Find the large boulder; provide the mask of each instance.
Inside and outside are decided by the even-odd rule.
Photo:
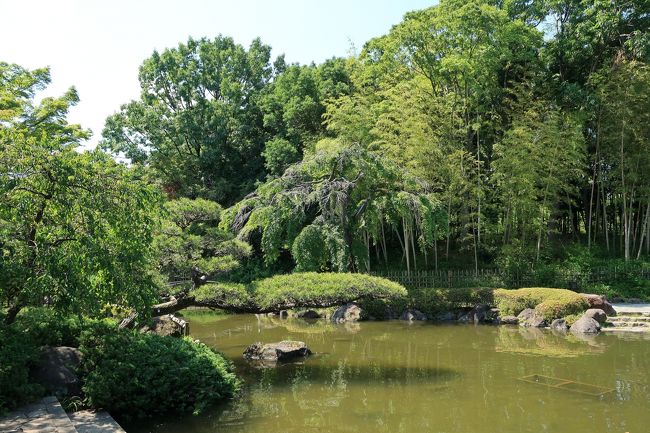
[[[412,321],[424,321],[428,320],[427,316],[425,314],[418,310],[414,309],[407,309],[400,315],[399,320],[407,321],[411,322]]]
[[[600,332],[600,325],[597,321],[590,317],[584,315],[570,327],[570,332],[577,334],[596,334]]]
[[[280,341],[282,342],[264,344],[257,342],[247,347],[244,353],[244,358],[248,360],[253,360],[267,362],[285,362],[306,357],[312,353],[304,342],[294,341]]]
[[[606,322],[607,318],[607,314],[601,309],[591,308],[593,309],[588,309],[583,315],[591,318],[597,321],[598,323],[603,324]]]
[[[82,353],[76,348],[63,346],[57,347],[46,347],[41,348],[40,358],[35,368],[32,373],[34,379],[39,383],[50,393],[62,398],[68,396],[81,396],[81,383],[76,373],[76,371],[82,359]]]
[[[152,323],[141,328],[141,332],[145,332],[154,333],[163,336],[168,336],[181,337],[189,335],[189,323],[183,319],[171,314],[169,314],[152,318]]]
[[[538,328],[545,327],[548,325],[544,317],[537,312],[533,309],[529,308],[525,309],[517,316],[519,320],[519,324],[525,327],[534,327]]]
[[[362,314],[362,310],[357,304],[353,303],[348,303],[336,309],[336,310],[331,317],[331,321],[335,323],[356,322],[360,320]]]
[[[581,293],[580,295],[589,303],[590,309],[599,309],[604,311],[606,315],[611,316],[615,316],[616,312],[612,305],[608,302],[606,297],[601,295],[593,294],[589,294]]]

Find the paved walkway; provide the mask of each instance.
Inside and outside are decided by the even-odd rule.
[[[23,407],[10,413],[6,417],[0,418],[0,432],[5,433],[126,433],[106,412],[79,411],[68,416],[56,398],[57,397],[46,397],[35,403]]]

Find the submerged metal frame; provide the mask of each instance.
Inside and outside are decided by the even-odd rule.
[[[608,388],[597,385],[583,383],[571,380],[536,374],[534,374],[518,378],[518,380],[539,385],[544,385],[551,388],[561,389],[598,397],[605,395],[614,391],[614,388]],[[595,391],[586,390],[590,388]],[[541,381],[538,379],[544,379]],[[579,389],[581,387],[584,389]]]

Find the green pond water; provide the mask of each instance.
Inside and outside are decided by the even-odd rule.
[[[242,394],[237,398],[200,415],[156,420],[143,424],[126,426],[129,433],[286,432],[381,432],[517,433],[530,432],[586,433],[615,432],[650,433],[650,339],[641,335],[601,335],[588,339],[555,335],[550,331],[507,326],[408,324],[397,321],[334,325],[321,321],[312,324],[299,320],[285,320],[249,315],[198,315],[190,317],[192,335],[219,350],[235,362],[237,370],[245,382]],[[255,368],[241,358],[246,346],[256,341],[275,342],[286,339],[305,341],[316,354],[302,363],[281,365],[275,368]]]

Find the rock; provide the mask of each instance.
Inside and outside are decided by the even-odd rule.
[[[596,334],[600,332],[600,325],[597,321],[590,317],[584,315],[570,327],[570,332],[578,334]]]
[[[601,324],[605,323],[607,319],[607,315],[603,310],[593,308],[595,309],[588,309],[583,315],[591,318],[595,320],[599,323]]]
[[[605,296],[594,294],[587,294],[581,293],[580,295],[589,303],[590,309],[600,309],[604,311],[608,316],[615,316],[616,312],[612,305],[607,300]]]
[[[296,314],[297,319],[298,318],[307,319],[318,319],[322,318],[321,314],[314,310],[305,310],[307,311],[302,311]]]
[[[189,323],[183,319],[171,314],[155,317],[152,320],[153,324],[144,326],[139,330],[142,332],[154,333],[163,336],[168,336],[181,337],[189,335]]]
[[[331,317],[331,321],[335,323],[354,322],[359,321],[361,318],[362,310],[357,304],[353,303],[348,303],[336,309],[336,310]]]
[[[46,388],[47,391],[61,398],[68,396],[81,396],[81,383],[75,372],[79,365],[83,356],[81,352],[76,348],[63,346],[59,347],[46,347],[41,348],[40,359],[32,373],[35,380]]]
[[[434,318],[436,319],[434,320],[447,322],[452,321],[456,321],[457,319],[457,314],[453,312],[449,311],[444,313],[439,314]]]
[[[412,321],[424,321],[428,320],[427,316],[423,313],[418,310],[414,309],[407,309],[400,315],[399,320],[407,321],[411,322]]]
[[[279,317],[282,319],[287,319],[289,316],[289,314],[287,310],[281,310],[279,313]]]
[[[248,360],[254,360],[268,362],[285,362],[300,358],[304,358],[312,353],[304,342],[294,341],[280,341],[282,342],[265,344],[258,342],[248,346],[244,352],[244,358]]]
[[[516,325],[519,323],[519,319],[517,317],[513,316],[505,316],[499,318],[499,323],[503,325]]]
[[[524,310],[517,316],[519,320],[519,324],[525,327],[547,327],[547,321],[533,309],[528,308]]]
[[[562,332],[566,332],[569,328],[568,324],[565,319],[556,319],[551,323],[550,327],[552,330]]]
[[[476,306],[466,314],[461,316],[458,320],[459,322],[468,323],[478,323],[490,321],[492,320],[492,312],[489,306],[481,304]]]

